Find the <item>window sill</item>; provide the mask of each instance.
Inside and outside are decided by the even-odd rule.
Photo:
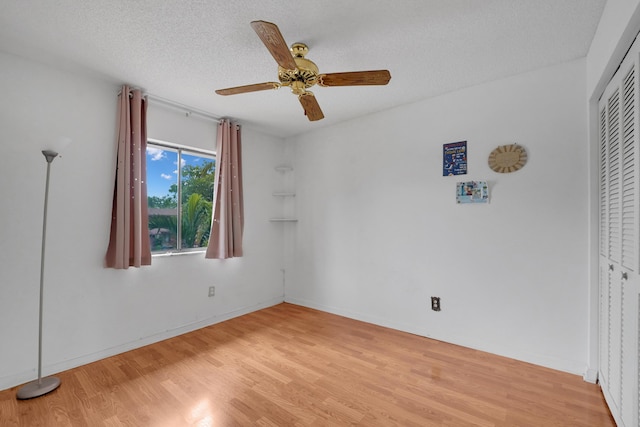
[[[174,252],[170,252],[156,253],[152,254],[152,258],[168,257],[179,256],[192,255],[201,254],[205,254],[206,252],[206,248],[202,250],[188,251]]]

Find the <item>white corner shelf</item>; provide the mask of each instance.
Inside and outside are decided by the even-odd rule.
[[[295,197],[295,192],[289,191],[274,191],[272,194],[273,197],[288,198]],[[287,222],[294,223],[298,221],[298,220],[294,218],[279,217],[277,218],[272,218],[268,220],[271,222],[280,222],[282,223]],[[284,174],[285,173],[293,171],[293,167],[286,165],[275,166],[275,170]]]

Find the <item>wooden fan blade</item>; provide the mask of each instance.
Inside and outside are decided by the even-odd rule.
[[[324,74],[318,75],[318,84],[321,86],[342,86],[365,85],[385,85],[390,81],[391,77],[389,70],[373,70],[371,71],[362,71]]]
[[[307,91],[299,95],[300,102],[304,109],[305,113],[310,121],[315,121],[323,119],[324,117],[323,113],[315,97],[312,92]]]
[[[215,90],[216,94],[227,96],[228,95],[232,95],[251,92],[273,89],[278,89],[280,86],[280,84],[275,82],[264,82],[266,83],[261,83],[241,86],[223,89]]]
[[[297,67],[292,55],[279,29],[275,24],[263,21],[252,21],[251,26],[260,38],[278,64],[285,69],[295,70]]]

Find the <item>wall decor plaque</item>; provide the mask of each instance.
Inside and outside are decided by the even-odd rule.
[[[500,173],[510,173],[519,170],[526,164],[527,158],[526,150],[521,146],[517,144],[510,144],[497,147],[491,153],[488,160],[489,167],[494,171]]]
[[[467,174],[467,141],[460,141],[455,143],[443,144],[443,176],[450,176]]]
[[[489,191],[487,181],[470,181],[468,182],[458,182],[456,186],[456,201],[458,204],[475,203],[489,203]]]

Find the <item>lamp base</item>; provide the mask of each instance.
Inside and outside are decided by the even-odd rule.
[[[19,389],[17,393],[17,399],[23,400],[38,397],[48,393],[58,388],[60,384],[60,380],[56,377],[51,376],[37,380],[31,382],[26,384]]]

